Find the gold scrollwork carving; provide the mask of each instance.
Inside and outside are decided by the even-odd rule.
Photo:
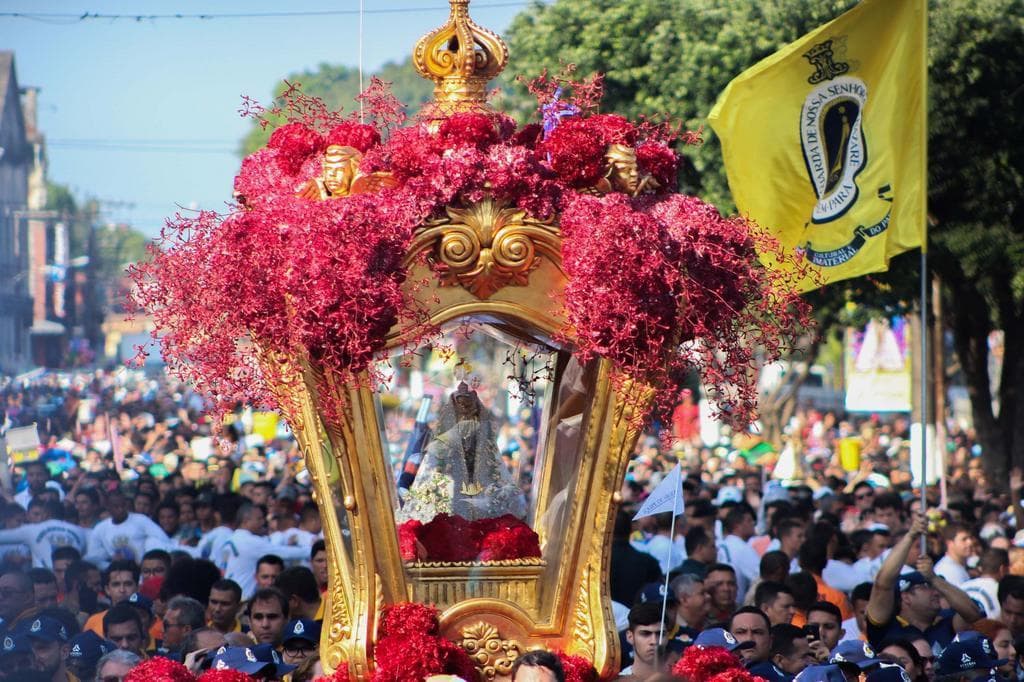
[[[523,649],[517,640],[502,639],[496,627],[489,623],[481,621],[462,629],[462,638],[460,644],[476,665],[485,680],[492,680],[497,676],[507,676],[511,674],[513,664]]]
[[[478,298],[486,299],[505,286],[527,286],[530,272],[539,267],[541,255],[560,267],[560,230],[555,226],[527,216],[526,212],[490,198],[486,198],[465,208],[446,207],[446,216],[428,221],[415,237],[407,255],[406,265],[426,250],[429,259],[440,274],[442,286],[461,285]]]

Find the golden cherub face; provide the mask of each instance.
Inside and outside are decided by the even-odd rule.
[[[332,145],[326,148],[322,166],[324,186],[332,196],[343,196],[348,194],[353,180],[358,169],[358,164],[363,155],[355,148],[346,146]]]
[[[635,148],[623,145],[615,144],[610,146],[607,155],[607,159],[611,165],[611,171],[609,176],[614,188],[632,196],[637,193],[639,186],[639,173]]]

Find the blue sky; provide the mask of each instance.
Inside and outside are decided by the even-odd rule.
[[[40,126],[49,141],[49,178],[70,186],[78,197],[96,197],[106,202],[105,219],[129,223],[154,236],[166,217],[178,210],[177,205],[222,210],[239,163],[235,150],[248,125],[237,113],[242,94],[267,101],[276,82],[288,74],[323,63],[358,64],[358,14],[262,18],[167,19],[78,19],[53,16],[30,19],[0,16],[0,49],[14,50],[19,84],[40,87]],[[35,0],[2,0],[0,13],[59,14],[221,14],[358,10],[359,0],[299,0],[292,2],[201,0],[186,2],[95,2]],[[404,59],[419,36],[442,23],[447,18],[446,0],[365,0],[363,63],[368,72],[388,61]],[[470,13],[479,24],[501,32],[528,3],[505,0],[474,0]]]

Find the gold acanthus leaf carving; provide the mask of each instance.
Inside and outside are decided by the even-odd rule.
[[[443,286],[461,285],[478,298],[486,299],[505,286],[526,286],[530,272],[539,267],[542,255],[561,268],[560,233],[558,227],[530,217],[522,210],[508,206],[506,202],[486,198],[465,208],[445,207],[446,215],[429,221],[418,231],[408,252],[406,265],[426,251],[428,260],[439,274]]]
[[[571,653],[580,653],[592,659],[595,652],[595,631],[593,625],[593,610],[590,596],[591,584],[591,560],[588,556],[588,562],[583,571],[574,611]]]
[[[485,680],[492,680],[497,676],[507,676],[511,674],[513,664],[523,649],[517,640],[502,639],[496,627],[489,623],[481,621],[471,625],[467,626],[462,629],[461,647],[465,650],[483,676]]]

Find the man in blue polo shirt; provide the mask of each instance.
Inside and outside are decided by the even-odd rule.
[[[956,632],[966,629],[968,624],[983,617],[977,606],[966,593],[934,573],[931,559],[924,555],[916,563],[917,571],[900,575],[900,571],[914,543],[918,543],[926,530],[926,519],[921,515],[916,513],[910,530],[894,547],[879,569],[866,610],[866,633],[870,644],[878,650],[886,640],[923,635],[937,655],[951,642]],[[940,610],[940,597],[946,598],[952,609]]]

